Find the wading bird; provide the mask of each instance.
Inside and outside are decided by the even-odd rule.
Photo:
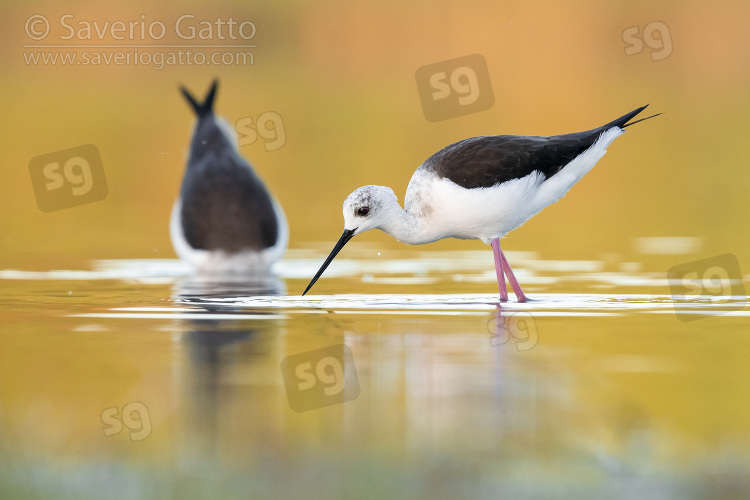
[[[434,154],[418,167],[410,180],[402,210],[392,189],[383,186],[371,185],[358,188],[346,198],[343,208],[345,230],[329,255],[302,294],[305,295],[348,241],[357,234],[376,228],[407,244],[426,244],[445,238],[478,239],[492,246],[501,301],[507,301],[506,274],[519,303],[527,300],[499,244],[499,240],[546,207],[562,198],[604,155],[607,147],[631,125],[658,115],[627,123],[647,106],[643,106],[605,125],[588,131],[547,137],[505,135],[476,137],[463,140],[448,146]]]
[[[170,232],[173,245],[178,256],[202,271],[225,272],[235,271],[264,272],[284,254],[288,238],[288,227],[282,208],[250,165],[239,153],[234,131],[225,121],[214,114],[213,108],[218,82],[214,81],[203,102],[198,102],[185,87],[180,89],[197,116],[185,172],[179,195],[171,213]]]

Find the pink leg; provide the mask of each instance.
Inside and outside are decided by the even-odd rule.
[[[502,251],[499,247],[499,242],[498,244],[498,249],[502,263],[503,268],[508,276],[508,279],[515,294],[519,303],[526,302],[527,299],[521,288],[519,283],[514,274],[511,268],[507,259]]]
[[[506,302],[508,298],[507,290],[505,282],[502,260],[502,252],[499,246],[499,238],[491,239],[491,244],[493,251],[494,258],[501,302]]]

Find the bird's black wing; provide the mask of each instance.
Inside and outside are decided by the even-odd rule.
[[[603,132],[614,126],[623,127],[628,126],[627,122],[645,108],[645,105],[603,126],[583,132],[547,137],[502,135],[469,138],[450,145],[434,154],[423,163],[422,167],[467,189],[488,187],[514,179],[524,177],[537,170],[547,178],[553,176],[571,161],[590,147]]]
[[[181,191],[181,219],[185,238],[192,248],[207,250],[222,250],[230,253],[245,250],[262,250],[273,246],[277,241],[280,232],[272,199],[263,183],[242,159],[233,154],[228,153],[208,156],[192,168],[187,170]]]

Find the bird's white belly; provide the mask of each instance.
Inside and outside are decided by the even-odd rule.
[[[441,179],[431,173],[421,172],[422,180],[410,184],[405,203],[409,214],[422,220],[422,225],[430,233],[426,237],[432,241],[450,237],[464,239],[481,239],[486,242],[493,238],[500,237],[524,223],[541,209],[529,202],[545,177],[538,173],[487,188],[466,189],[445,178]]]

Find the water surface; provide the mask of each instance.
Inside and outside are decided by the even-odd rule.
[[[192,275],[180,262],[169,260],[94,261],[83,269],[48,271],[3,270],[0,348],[0,465],[4,471],[2,498],[142,498],[146,497],[223,498],[487,498],[632,497],[636,492],[666,498],[709,498],[722,491],[730,495],[748,486],[745,470],[750,448],[750,382],[739,375],[746,367],[748,313],[743,296],[672,298],[665,273],[646,272],[633,263],[613,266],[601,261],[543,261],[532,254],[508,253],[532,302],[498,304],[490,255],[484,252],[406,253],[391,260],[339,259],[307,297],[298,295],[323,258],[323,253],[291,251],[274,276],[218,278]],[[318,384],[335,390],[342,381],[341,400],[303,399],[282,373],[282,361],[320,363],[311,353],[331,346],[342,370],[328,364],[315,377]],[[295,412],[310,401],[318,407]]]

